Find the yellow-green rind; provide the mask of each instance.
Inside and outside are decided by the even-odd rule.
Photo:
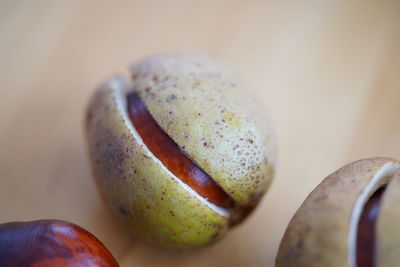
[[[381,207],[378,215],[376,235],[377,261],[377,267],[387,267],[398,266],[400,263],[400,171],[398,171],[387,186],[382,197]]]
[[[281,242],[276,261],[276,267],[311,267],[315,266],[334,267],[349,266],[348,241],[350,222],[354,205],[357,199],[379,169],[388,162],[398,162],[389,158],[373,158],[357,161],[347,165],[325,178],[320,185],[313,190],[292,218]]]
[[[252,96],[252,91],[228,69],[220,63],[205,55],[193,54],[157,55],[146,59],[131,67],[131,72],[133,80],[133,89],[139,92],[142,98],[153,117],[162,128],[180,147],[187,155],[207,173],[240,205],[247,205],[256,203],[267,190],[273,178],[275,162],[275,144],[270,121],[265,111]]]
[[[222,236],[227,226],[227,217],[215,211],[174,177],[148,150],[142,143],[141,139],[131,125],[126,113],[126,90],[131,89],[121,78],[114,78],[102,86],[95,94],[91,100],[86,121],[86,131],[93,174],[103,197],[112,209],[129,224],[134,234],[148,241],[172,248],[188,248],[204,246],[213,242]]]

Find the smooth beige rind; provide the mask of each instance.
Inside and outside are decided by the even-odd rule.
[[[183,151],[207,173],[240,205],[250,205],[258,202],[261,197],[267,190],[272,180],[275,163],[275,145],[271,125],[265,111],[251,96],[252,92],[223,65],[204,55],[188,54],[175,54],[150,57],[132,66],[131,71],[133,79],[133,89],[139,92],[145,104],[156,121],[162,128],[180,147]]]
[[[126,95],[120,90],[127,90],[131,87],[119,78],[114,78],[105,84],[96,92],[91,101],[87,117],[86,130],[90,156],[94,176],[103,197],[112,209],[129,224],[134,234],[154,243],[175,248],[187,248],[203,246],[211,243],[220,238],[226,230],[228,217],[218,213],[207,205],[194,194],[188,190],[158,162],[144,145],[140,137],[129,128],[127,118],[122,113],[127,111],[121,110],[121,101],[126,101]]]
[[[387,267],[398,266],[400,263],[400,171],[398,171],[386,188],[382,200],[377,223],[377,236],[376,240],[377,244],[377,266],[382,267]]]
[[[287,267],[294,266],[298,267],[327,266],[325,267],[349,266],[348,241],[350,222],[354,206],[359,196],[370,182],[376,172],[384,165],[389,162],[398,162],[389,158],[374,158],[372,159],[361,160],[347,165],[327,177],[307,198],[291,220],[281,242],[276,262],[277,267]]]

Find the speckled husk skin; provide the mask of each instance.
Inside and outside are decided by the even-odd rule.
[[[126,110],[126,94],[133,90],[139,93],[148,110],[159,125],[180,147],[190,158],[216,181],[237,203],[236,208],[256,205],[271,183],[274,170],[275,147],[270,124],[261,108],[242,92],[246,88],[223,66],[206,56],[185,54],[150,57],[131,67],[133,80],[129,83],[118,77],[112,79],[99,88],[91,99],[87,115],[86,128],[89,151],[94,176],[103,197],[112,209],[129,224],[134,234],[153,243],[174,248],[190,248],[203,246],[214,242],[223,236],[229,224],[229,215],[217,211],[208,203],[170,173],[151,153],[145,146],[129,120]]]
[[[399,163],[398,161],[388,158],[374,158],[357,161],[347,165],[325,178],[321,184],[313,190],[292,218],[281,242],[276,261],[276,267],[289,267],[293,266],[300,267],[305,266],[309,267],[316,266],[332,267],[349,266],[349,255],[348,238],[350,222],[351,217],[356,200],[378,170],[384,165],[389,162]],[[394,196],[392,186],[397,187],[397,194],[399,194],[399,187],[389,181],[389,186],[388,191],[385,191],[382,201],[383,205],[379,213],[378,224],[382,225],[387,223],[394,227],[399,225],[400,220],[388,222],[385,218],[390,214],[384,206],[389,206]],[[397,207],[393,216],[400,216],[399,208]],[[386,230],[380,229],[378,235],[382,235]],[[380,243],[382,242],[378,240],[378,248]],[[389,264],[384,266],[394,266]],[[397,184],[399,181],[393,181]],[[380,240],[381,236],[376,238]],[[398,207],[400,202],[397,202]]]
[[[252,201],[256,202],[267,189],[272,179],[274,168],[274,142],[268,117],[265,111],[252,96],[248,86],[238,79],[228,68],[206,56],[186,54],[171,56],[157,56],[149,58],[131,67],[134,88],[140,95],[153,117],[161,127],[180,147],[183,151],[207,173],[238,203],[245,205]]]

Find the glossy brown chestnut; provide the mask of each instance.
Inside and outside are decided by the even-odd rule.
[[[152,117],[137,93],[133,92],[128,95],[128,110],[129,116],[133,124],[146,145],[150,150],[170,171],[204,198],[206,198],[212,203],[225,208],[229,208],[233,206],[233,200],[201,169],[196,165],[182,152],[178,146],[161,128]]]
[[[12,222],[0,224],[0,266],[5,267],[47,267],[45,266],[60,267],[72,266],[76,267],[85,266],[95,267],[99,266],[106,267],[110,267],[119,266],[113,256],[101,242],[89,232],[74,224],[65,221],[55,220],[38,220],[40,221],[22,222]]]

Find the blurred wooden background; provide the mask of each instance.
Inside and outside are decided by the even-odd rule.
[[[344,164],[357,159],[381,155],[400,158],[400,1],[225,1],[97,1],[93,0],[43,1],[0,0],[0,222],[49,218],[66,219],[83,226],[98,236],[111,250],[122,266],[272,266],[280,239],[290,218],[306,196],[324,177]],[[279,160],[278,173],[271,189],[252,217],[216,245],[199,251],[187,252],[160,251],[142,244],[129,237],[103,206],[90,175],[82,128],[83,116],[88,97],[100,82],[114,73],[127,74],[127,68],[130,63],[153,53],[182,50],[207,52],[220,58],[242,74],[254,86],[254,93],[259,95],[268,107],[274,120],[279,141]]]

